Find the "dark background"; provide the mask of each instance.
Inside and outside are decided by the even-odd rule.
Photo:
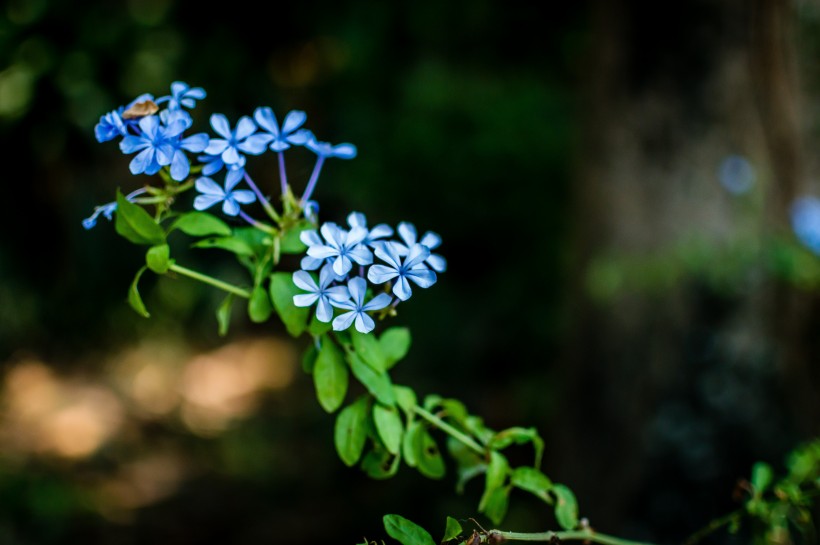
[[[816,257],[799,248],[789,231],[788,207],[793,198],[816,189],[820,10],[810,2],[742,1],[662,3],[626,0],[549,3],[537,7],[525,2],[297,2],[266,8],[235,2],[214,10],[188,1],[71,2],[10,0],[0,10],[0,119],[4,164],[0,246],[0,359],[5,374],[0,429],[0,544],[182,544],[347,543],[384,537],[380,516],[398,512],[430,528],[437,539],[446,515],[474,517],[480,491],[475,483],[457,497],[451,476],[434,483],[405,468],[390,482],[378,482],[342,465],[332,447],[332,419],[317,406],[309,377],[298,372],[279,387],[253,390],[253,402],[210,427],[187,415],[184,402],[156,414],[130,399],[134,366],[175,369],[226,344],[236,346],[285,337],[280,324],[251,325],[238,308],[228,338],[217,338],[213,312],[222,296],[184,279],[146,279],[140,286],[153,317],[143,321],[123,300],[143,251],[125,242],[104,219],[90,232],[80,226],[96,205],[141,186],[114,142],[98,145],[92,131],[100,115],[146,91],[161,96],[176,79],[208,90],[194,117],[202,131],[212,111],[236,119],[261,105],[308,112],[308,125],[321,139],[358,145],[355,161],[328,161],[316,193],[323,220],[341,222],[352,209],[366,213],[371,223],[408,221],[441,234],[449,269],[435,286],[401,307],[396,323],[412,328],[414,346],[395,379],[425,393],[457,397],[494,427],[537,426],[547,442],[544,473],[576,490],[583,515],[600,531],[664,543],[676,542],[737,505],[731,497],[735,484],[761,458],[779,468],[787,450],[820,432]],[[745,156],[756,170],[755,187],[748,195],[732,196],[718,184],[717,167],[730,153]],[[535,532],[556,527],[548,510],[524,495],[515,496],[504,528]],[[219,252],[189,250],[182,244],[174,250],[179,262],[231,278],[239,269]],[[73,450],[53,434],[77,437],[71,426],[109,426],[92,448]],[[308,177],[313,160],[297,151],[288,156],[289,177],[298,190]],[[274,161],[260,158],[247,168],[272,193],[278,184]],[[293,349],[278,341],[267,347],[291,363]],[[191,389],[168,378],[170,397]],[[107,406],[118,417],[94,425]],[[787,247],[786,258],[772,258],[772,247]]]

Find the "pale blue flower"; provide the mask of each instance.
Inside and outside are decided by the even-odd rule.
[[[316,200],[309,200],[304,203],[303,212],[304,217],[309,221],[314,224],[318,222],[319,204]]]
[[[211,176],[222,170],[222,168],[226,166],[220,155],[201,155],[196,158],[203,164],[202,174],[206,176]],[[246,158],[242,155],[238,163],[232,165],[228,165],[228,170],[240,170],[244,173],[244,169],[246,162]]]
[[[372,252],[361,243],[367,235],[367,230],[361,227],[355,227],[348,232],[340,228],[335,223],[326,223],[319,229],[326,243],[310,245],[307,252],[309,257],[322,260],[332,260],[334,273],[339,276],[344,276],[351,270],[353,261],[361,265],[368,265],[372,263]]]
[[[204,152],[209,155],[219,155],[224,163],[228,165],[240,164],[244,158],[243,153],[258,155],[264,152],[271,137],[266,134],[254,134],[257,128],[253,121],[247,116],[241,117],[235,129],[231,129],[226,117],[221,114],[213,114],[210,120],[213,130],[223,138],[213,138]]]
[[[401,222],[397,228],[399,236],[402,240],[404,244],[395,242],[397,252],[401,256],[407,256],[411,247],[417,243],[417,231],[413,224],[406,222]],[[425,261],[434,271],[441,273],[446,271],[447,264],[445,258],[437,254],[431,253]],[[441,243],[441,237],[436,233],[428,231],[418,243],[426,247],[431,251],[438,247]]]
[[[225,179],[225,187],[221,187],[208,177],[201,177],[195,182],[195,187],[202,195],[197,196],[194,201],[194,208],[199,211],[204,210],[219,202],[223,203],[222,210],[226,215],[235,216],[240,213],[240,204],[250,204],[256,200],[255,194],[249,190],[236,190],[235,187],[242,178],[242,174],[237,170],[227,172]]]
[[[797,199],[792,205],[790,211],[792,227],[798,239],[814,253],[820,255],[820,200],[816,197],[810,196]]]
[[[260,128],[270,133],[271,139],[269,147],[272,151],[281,152],[291,147],[291,145],[303,145],[307,142],[310,132],[304,129],[298,130],[304,123],[306,119],[305,112],[297,110],[290,111],[285,117],[283,125],[280,130],[276,117],[271,108],[267,107],[260,107],[255,110],[254,115],[254,119]]]
[[[149,94],[142,94],[126,106],[122,106],[115,110],[104,114],[94,129],[96,138],[100,143],[111,140],[120,136],[126,136],[129,134],[128,129],[137,127],[138,119],[123,119],[122,113],[135,104],[149,100],[153,100],[153,95]]]
[[[185,129],[178,124],[172,129],[162,126],[158,117],[153,115],[140,118],[138,124],[140,131],[140,135],[127,135],[120,143],[120,149],[127,154],[138,152],[129,165],[130,170],[134,175],[142,173],[151,174],[156,174],[162,166],[170,164],[175,151],[170,139],[177,136]]]
[[[357,149],[355,145],[348,143],[344,143],[333,145],[326,142],[321,142],[317,140],[312,132],[307,131],[305,146],[319,156],[324,158],[331,157],[343,159],[352,159],[356,157],[357,153]]]
[[[374,329],[376,323],[366,312],[380,310],[386,307],[391,303],[392,299],[388,294],[383,293],[364,303],[367,287],[366,281],[360,277],[354,277],[349,281],[347,286],[351,298],[340,302],[331,299],[331,304],[335,307],[350,311],[337,316],[333,321],[332,326],[335,331],[347,330],[355,322],[356,330],[362,333],[368,333]]]
[[[196,100],[201,100],[206,97],[206,93],[202,87],[191,88],[187,83],[177,81],[171,84],[171,95],[156,100],[157,105],[167,101],[169,110],[178,110],[183,106],[194,109]]]
[[[375,226],[372,230],[367,230],[367,234],[363,240],[362,243],[369,246],[374,247],[379,240],[393,235],[393,229],[385,224],[380,224]],[[346,219],[351,228],[358,227],[367,229],[367,221],[364,214],[357,212],[351,212]]]
[[[193,122],[189,114],[181,110],[164,110],[160,117],[163,123],[167,126],[166,133],[169,137],[169,141],[173,149],[172,159],[170,165],[170,173],[173,180],[181,181],[188,177],[190,170],[190,163],[186,152],[199,153],[206,149],[210,140],[206,133],[199,133],[182,139],[181,133],[189,128]]]
[[[723,187],[732,194],[739,195],[748,192],[753,186],[756,176],[754,168],[751,164],[745,157],[737,155],[730,155],[722,161],[718,171],[719,180]]]
[[[308,307],[317,302],[316,319],[327,324],[333,319],[333,310],[330,301],[343,302],[350,298],[349,289],[344,286],[328,287],[334,280],[334,276],[331,270],[323,269],[320,274],[318,286],[313,277],[307,272],[303,270],[297,271],[293,274],[293,281],[296,286],[310,293],[293,295],[294,305],[298,307]]]
[[[403,261],[399,254],[396,243],[388,242],[379,245],[375,251],[375,256],[384,261],[388,265],[376,264],[369,268],[367,279],[374,284],[381,284],[395,279],[392,291],[400,300],[405,301],[411,297],[412,291],[409,280],[423,288],[427,288],[433,285],[437,280],[435,272],[428,269],[422,264],[430,255],[430,249],[420,244],[414,244],[409,250],[408,254]]]
[[[98,217],[102,215],[110,221],[114,212],[117,210],[117,202],[116,201],[97,206],[96,206],[92,215],[82,221],[83,226],[87,231],[96,225]],[[140,188],[125,196],[125,199],[133,202],[134,198],[148,191],[144,188]]]

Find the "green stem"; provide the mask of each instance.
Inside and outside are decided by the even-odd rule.
[[[726,525],[730,524],[738,519],[743,515],[743,510],[737,510],[720,518],[713,520],[707,525],[696,532],[686,539],[683,545],[693,545],[722,527]]]
[[[198,272],[181,266],[174,263],[168,269],[182,275],[202,282],[244,298],[249,299],[251,295],[249,291]]]
[[[488,452],[485,448],[480,445],[473,439],[449,424],[437,416],[419,406],[415,406],[413,409],[415,413],[442,431],[446,433],[483,457],[487,456]]]
[[[497,539],[513,541],[550,542],[557,538],[560,541],[571,541],[575,540],[596,543],[603,545],[651,545],[644,542],[639,542],[620,538],[596,532],[590,528],[585,530],[532,533],[508,532],[497,530],[491,530],[487,535],[491,537],[496,536],[496,542],[501,542]]]

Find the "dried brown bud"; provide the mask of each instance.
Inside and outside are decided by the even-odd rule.
[[[155,114],[160,108],[151,100],[145,100],[147,101],[139,102],[134,104],[122,113],[122,119],[135,119]]]
[[[506,538],[499,533],[495,531],[491,531],[488,535],[487,543],[495,545],[506,542]]]
[[[465,541],[465,545],[480,545],[481,541],[481,537],[479,533],[477,531],[473,530],[473,532],[471,536]]]

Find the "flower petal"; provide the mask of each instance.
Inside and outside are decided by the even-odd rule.
[[[363,305],[364,298],[366,293],[366,282],[363,278],[359,277],[355,277],[348,282],[348,288],[350,292],[351,297],[356,304],[360,307]]]
[[[173,155],[171,163],[171,177],[176,181],[181,181],[188,177],[190,170],[190,165],[187,157],[185,153],[178,150]]]
[[[246,139],[237,146],[241,151],[254,155],[262,154],[266,150],[268,143],[274,138],[268,134],[254,134]]]
[[[278,123],[274,114],[270,107],[258,107],[254,113],[254,118],[256,122],[260,127],[269,132],[275,137],[279,137],[279,132]]]
[[[379,264],[377,264],[370,267],[367,274],[367,279],[374,284],[382,284],[387,282],[398,276],[398,270]]]
[[[226,195],[223,189],[211,179],[207,177],[201,177],[196,180],[195,186],[196,190],[202,193],[221,197],[222,198]]]
[[[228,145],[228,141],[224,139],[211,139],[208,144],[204,151],[205,154],[212,155],[220,155],[227,149]]]
[[[204,210],[223,200],[223,197],[215,195],[203,195],[205,194],[197,196],[194,200],[194,209],[200,211]]]
[[[129,165],[130,170],[132,174],[136,175],[144,172],[154,160],[155,154],[155,150],[149,147],[137,154],[132,160]]]
[[[298,294],[293,296],[293,304],[298,307],[308,307],[314,304],[317,300],[321,299],[319,295],[315,293],[309,293],[307,294]]]
[[[292,110],[286,116],[282,128],[282,133],[288,134],[300,127],[306,120],[306,112],[298,110]]]
[[[243,116],[237,124],[234,134],[237,141],[242,141],[258,130],[256,125],[251,118],[247,116]]]
[[[340,315],[333,320],[332,325],[334,331],[342,331],[348,329],[351,325],[359,313],[355,311],[351,311]]]
[[[381,293],[372,299],[368,303],[364,305],[363,310],[366,311],[371,311],[380,310],[386,307],[392,303],[392,298],[389,294]]]
[[[316,311],[316,316],[317,320],[324,323],[328,323],[332,321],[333,315],[333,309],[330,303],[326,297],[320,297],[318,303]]]
[[[256,195],[252,191],[248,190],[236,190],[231,193],[232,198],[237,202],[241,204],[248,204],[252,203],[256,201]]]
[[[318,292],[319,288],[312,276],[304,270],[300,270],[293,273],[293,281],[296,286],[303,290],[313,292]]]
[[[222,210],[225,214],[230,216],[234,216],[238,215],[240,211],[240,207],[236,200],[229,196],[223,202]]]
[[[398,226],[397,230],[400,237],[408,248],[416,244],[417,236],[417,232],[415,227],[413,224],[406,222],[401,222]]]
[[[370,265],[373,261],[373,254],[367,247],[363,245],[359,245],[352,249],[347,252],[347,255],[356,262],[361,265]]]
[[[409,299],[412,295],[412,289],[406,277],[400,276],[396,282],[393,287],[393,292],[401,301],[405,301]]]
[[[430,249],[420,244],[416,244],[411,247],[407,256],[403,264],[405,268],[412,268],[420,264],[430,256]]]
[[[356,330],[360,332],[365,334],[371,332],[375,327],[375,323],[373,319],[368,315],[363,313],[358,313],[355,320],[355,324]]]
[[[440,255],[436,254],[432,254],[427,258],[426,262],[433,270],[439,273],[446,271],[447,267],[447,263],[445,258]]]
[[[212,114],[210,121],[211,125],[215,132],[227,140],[230,140],[232,137],[230,126],[226,117],[222,114]]]
[[[423,288],[428,288],[434,284],[437,280],[436,274],[425,267],[420,266],[409,271],[404,276]]]

